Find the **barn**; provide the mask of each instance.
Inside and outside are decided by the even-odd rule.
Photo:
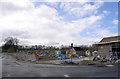
[[[113,36],[111,37],[107,37],[103,38],[100,42],[95,44],[97,46],[98,50],[98,54],[101,55],[107,55],[105,56],[111,55],[111,52],[113,56],[119,56],[120,58],[120,36]]]

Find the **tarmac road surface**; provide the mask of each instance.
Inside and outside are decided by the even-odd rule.
[[[7,55],[3,55],[2,64],[2,76],[5,77],[118,77],[118,66],[116,65],[117,66],[101,67],[85,66],[86,67],[82,66],[61,66],[57,65],[45,64],[32,64],[28,63],[16,62],[16,61],[13,57],[6,54]]]
[[[2,53],[0,53],[0,78],[2,78]],[[1,51],[1,50],[0,49],[0,51]]]

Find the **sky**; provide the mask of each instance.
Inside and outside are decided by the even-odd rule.
[[[118,35],[118,2],[106,2],[102,1],[94,2],[47,2],[35,2],[28,0],[1,0],[0,3],[0,34],[1,38],[0,41],[0,45],[4,44],[4,39],[8,37],[14,37],[19,39],[20,40],[19,44],[24,45],[53,45],[57,46],[62,45],[69,45],[72,43],[76,45],[90,45],[96,42],[99,42],[102,38],[112,36]]]

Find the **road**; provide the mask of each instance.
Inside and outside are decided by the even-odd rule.
[[[2,76],[5,77],[117,77],[118,75],[118,67],[117,65],[115,66],[105,67],[101,67],[85,66],[61,66],[57,65],[43,64],[33,64],[29,63],[17,62],[16,64],[16,60],[11,56],[7,55],[3,55],[2,64]]]
[[[2,53],[0,53],[0,78],[2,78]],[[0,50],[1,52],[1,47]]]

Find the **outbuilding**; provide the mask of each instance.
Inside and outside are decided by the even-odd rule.
[[[119,56],[120,58],[120,36],[113,36],[111,37],[107,37],[103,38],[100,42],[95,44],[97,46],[98,50],[98,54],[101,55],[107,56],[110,55],[115,56]]]

